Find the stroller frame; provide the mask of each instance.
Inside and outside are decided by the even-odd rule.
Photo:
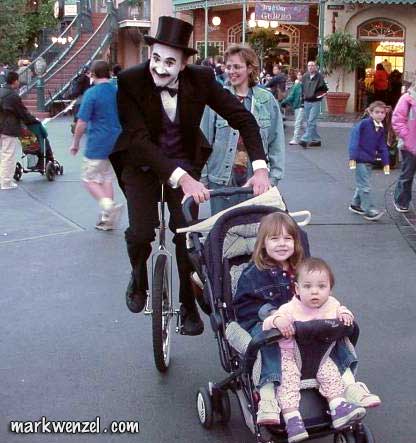
[[[21,159],[24,160],[24,159],[28,160],[28,155],[38,156],[38,163],[32,167],[24,167],[24,162],[17,161],[14,175],[14,179],[17,181],[21,180],[23,174],[35,172],[45,175],[48,181],[54,181],[57,174],[63,175],[64,170],[62,165],[53,157],[52,150],[49,143],[48,138],[44,136],[45,130],[41,128],[41,123],[38,123],[31,125],[26,126],[30,132],[36,136],[40,148],[39,151],[35,153],[27,152],[23,149]],[[43,164],[41,168],[37,167],[41,158],[43,160]],[[48,156],[52,155],[52,161]]]
[[[214,414],[225,425],[231,417],[231,406],[228,391],[233,392],[237,397],[245,424],[255,436],[257,443],[276,442],[287,442],[286,432],[282,426],[258,426],[256,422],[256,404],[258,400],[251,374],[259,349],[267,344],[276,343],[283,337],[278,330],[263,332],[252,338],[244,354],[240,355],[228,342],[225,335],[225,328],[230,318],[228,305],[222,293],[218,294],[219,289],[213,287],[219,279],[222,283],[224,268],[222,260],[219,256],[218,240],[215,242],[217,250],[212,247],[210,252],[206,250],[207,242],[203,246],[199,232],[190,231],[188,235],[188,242],[191,246],[189,255],[197,273],[204,285],[202,298],[196,298],[201,308],[210,318],[210,322],[216,338],[222,367],[229,375],[218,383],[209,382],[207,387],[200,387],[196,396],[198,414],[201,425],[209,430],[214,424]],[[302,391],[301,409],[309,435],[309,440],[334,435],[334,443],[374,443],[374,439],[369,429],[362,421],[358,421],[340,430],[334,430],[326,412],[328,407],[325,399],[318,394],[316,389],[307,389]],[[211,198],[217,196],[231,196],[237,194],[251,194],[253,190],[238,188],[224,188],[210,192]],[[279,209],[264,206],[246,207],[246,211],[255,211],[258,220],[269,213],[279,211]],[[183,206],[183,212],[188,225],[195,224],[190,208],[193,204],[193,199],[188,197]],[[222,275],[217,277],[211,282],[210,273],[209,253],[211,253],[212,263],[221,263]],[[237,209],[235,209],[222,216],[215,224],[210,233],[221,228],[221,224],[225,224],[234,217]],[[347,335],[341,324],[337,323],[336,327],[325,331],[326,334],[334,333],[338,334],[334,339]],[[302,409],[320,408],[321,415],[316,418],[310,418],[303,414]],[[297,338],[312,332],[296,323]],[[348,335],[353,333],[358,339],[358,327],[354,331],[350,330]],[[321,420],[323,414],[325,418],[324,424]],[[222,240],[220,246],[222,251]]]

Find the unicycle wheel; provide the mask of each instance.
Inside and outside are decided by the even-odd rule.
[[[153,345],[154,359],[156,367],[160,372],[165,372],[168,368],[170,361],[171,331],[173,316],[173,310],[171,303],[167,255],[158,255],[154,269],[152,289],[152,323]]]

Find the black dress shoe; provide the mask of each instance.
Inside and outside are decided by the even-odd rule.
[[[309,144],[305,141],[301,140],[299,141],[299,145],[306,149],[308,145]]]
[[[191,308],[181,305],[180,309],[181,327],[181,334],[186,335],[194,336],[202,334],[204,330],[204,325],[199,315],[196,305]]]
[[[321,146],[321,141],[311,141],[309,144],[309,146],[313,147],[317,147]]]
[[[134,313],[140,313],[144,308],[146,303],[147,297],[147,293],[145,290],[137,289],[135,281],[132,275],[126,291],[126,303],[129,310]]]

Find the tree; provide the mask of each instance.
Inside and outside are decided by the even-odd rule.
[[[330,74],[337,70],[336,92],[338,92],[341,78],[345,72],[352,72],[359,68],[366,68],[371,62],[371,55],[362,44],[359,40],[349,33],[344,31],[338,31],[326,37],[324,41],[325,46],[323,54],[323,61],[325,72]]]
[[[41,0],[34,11],[28,11],[26,8],[27,4],[26,0],[0,0],[0,61],[4,63],[8,63],[12,65],[16,64],[18,58],[24,53],[26,49],[33,48],[33,44],[40,31],[45,28],[55,26],[57,22],[53,16],[53,8],[54,0]]]
[[[260,60],[260,68],[263,69],[263,61],[266,56],[270,54],[273,49],[277,46],[278,42],[275,33],[273,29],[260,28],[256,28],[251,32],[250,32],[248,37],[248,41],[258,55]]]
[[[12,65],[15,64],[18,57],[27,40],[26,35],[27,25],[24,13],[26,4],[26,0],[0,0],[0,62],[7,63]]]

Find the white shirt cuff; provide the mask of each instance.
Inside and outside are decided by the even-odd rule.
[[[258,169],[268,169],[266,162],[263,160],[256,160],[252,162],[252,166],[254,172],[255,171]]]
[[[187,173],[186,171],[179,167],[177,167],[173,172],[168,180],[169,185],[173,188],[178,188],[180,178]]]

